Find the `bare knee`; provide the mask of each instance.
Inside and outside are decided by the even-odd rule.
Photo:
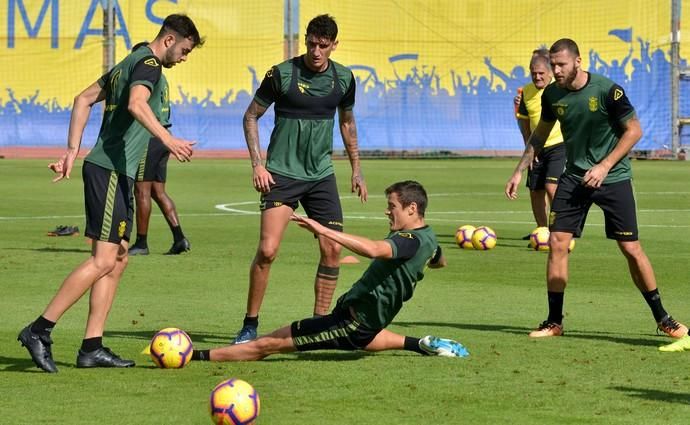
[[[639,241],[618,241],[618,245],[620,250],[623,254],[628,260],[637,260],[645,257],[646,255],[643,250]]]
[[[320,241],[320,250],[322,262],[327,263],[332,263],[337,264],[339,259],[340,254],[342,249],[342,246],[329,239],[321,238]]]
[[[254,262],[260,266],[269,265],[273,263],[277,257],[279,245],[270,243],[261,243],[258,248],[255,257]]]

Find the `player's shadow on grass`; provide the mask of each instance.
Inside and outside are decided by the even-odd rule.
[[[48,247],[44,247],[40,248],[29,249],[29,250],[38,252],[55,253],[59,252],[62,253],[68,252],[79,253],[91,253],[91,248],[66,248]]]
[[[197,344],[208,344],[210,347],[199,347],[202,348],[208,348],[225,345],[229,344],[234,337],[235,336],[192,331],[185,329],[195,345]],[[105,331],[104,336],[108,338],[117,338],[141,340],[145,344],[151,340],[152,338],[160,329],[140,329],[142,330],[130,331],[123,331],[115,330]]]
[[[339,362],[348,361],[355,361],[376,354],[362,351],[313,351],[315,352],[289,353],[278,354],[259,360],[262,362],[273,362],[296,361],[309,361],[328,362],[335,361]]]
[[[437,322],[394,322],[395,325],[403,327],[418,327],[422,329],[426,327],[447,327],[468,330],[498,332],[527,336],[534,328],[520,327],[510,325],[490,324],[477,324],[459,323]],[[659,346],[663,341],[656,341],[647,337],[633,337],[607,332],[584,331],[575,329],[565,329],[564,338],[577,338],[581,339],[605,341],[634,346]]]
[[[625,393],[627,396],[637,398],[654,401],[662,401],[670,403],[677,403],[690,405],[690,393],[680,393],[667,391],[663,391],[651,389],[629,387],[618,386],[609,388],[611,389]]]
[[[0,356],[0,373],[9,372],[38,373],[44,374],[45,372],[38,368],[31,359],[28,353],[26,358],[15,358]],[[57,366],[72,367],[75,365],[73,364],[55,361]]]

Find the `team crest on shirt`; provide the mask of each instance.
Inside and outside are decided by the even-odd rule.
[[[591,97],[590,97],[588,102],[589,110],[592,112],[596,112],[598,109],[598,98],[593,96]]]
[[[568,105],[566,104],[558,103],[553,105],[554,106],[556,115],[560,117],[564,116]]]
[[[304,83],[302,82],[298,82],[298,88],[300,92],[300,93],[304,94],[309,87],[310,87],[309,84]]]
[[[125,221],[121,221],[119,224],[118,229],[118,235],[121,239],[123,237],[126,229],[126,223]]]

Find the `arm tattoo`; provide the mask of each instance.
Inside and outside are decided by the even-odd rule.
[[[266,109],[262,107],[253,101],[245,113],[243,119],[243,126],[245,139],[248,149],[251,161],[252,167],[254,167],[261,164],[261,152],[259,140],[258,123],[258,119],[262,116]]]

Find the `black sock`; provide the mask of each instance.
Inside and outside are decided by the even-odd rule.
[[[41,315],[33,322],[30,329],[32,333],[38,334],[49,335],[53,329],[56,323],[46,319]]]
[[[251,326],[257,328],[259,323],[258,320],[259,315],[252,317],[245,315],[244,321],[243,322],[243,326]]]
[[[147,246],[147,235],[145,234],[138,234],[137,232],[136,241],[134,245],[136,247],[146,248]]]
[[[419,347],[419,343],[420,339],[418,338],[411,337],[407,336],[405,336],[404,343],[404,350],[407,351],[411,351],[416,352],[423,355],[429,355]]]
[[[658,289],[653,290],[648,292],[642,292],[642,295],[652,311],[654,317],[657,322],[659,322],[668,315],[668,314],[663,307]]]
[[[81,351],[86,352],[92,352],[97,350],[103,347],[102,342],[102,337],[97,337],[87,338],[83,339],[81,347]]]
[[[191,360],[204,361],[210,361],[210,350],[193,350]]]
[[[563,314],[562,315],[563,308],[564,292],[555,292],[547,291],[549,310],[548,321],[552,323],[562,324]]]
[[[175,242],[177,242],[185,238],[180,225],[177,226],[172,226],[170,227],[173,235],[174,241]]]

